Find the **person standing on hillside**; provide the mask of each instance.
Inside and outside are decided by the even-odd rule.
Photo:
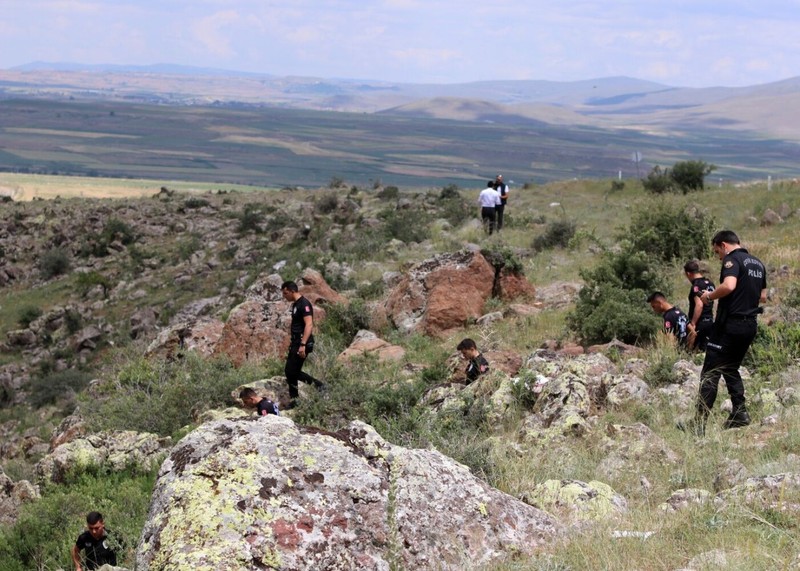
[[[678,343],[679,347],[686,347],[689,341],[689,333],[687,329],[688,319],[686,315],[677,307],[669,303],[663,293],[656,291],[649,295],[647,300],[654,312],[662,316],[664,323],[664,329],[667,334],[672,336]]]
[[[314,346],[313,325],[313,306],[307,299],[300,294],[296,283],[292,281],[285,281],[281,287],[281,292],[285,300],[292,302],[291,311],[290,345],[285,366],[285,374],[289,388],[290,402],[284,409],[288,410],[296,406],[296,400],[299,395],[298,380],[313,385],[318,389],[323,388],[325,384],[301,370],[308,355],[313,351]]]
[[[490,235],[494,232],[496,216],[496,209],[501,203],[500,195],[494,187],[494,181],[487,181],[487,187],[480,192],[478,199],[481,209],[481,217],[484,230]]]
[[[504,183],[502,174],[497,174],[495,181],[494,186],[500,196],[501,202],[496,208],[496,212],[497,218],[496,223],[498,233],[503,227],[504,210],[508,197],[508,185]]]
[[[716,399],[720,374],[724,380],[733,405],[732,410],[724,424],[725,429],[747,426],[751,421],[745,403],[744,385],[739,370],[742,361],[757,332],[757,315],[763,311],[759,304],[766,302],[766,270],[762,262],[741,246],[739,238],[732,230],[722,230],[712,238],[712,248],[722,262],[718,288],[712,291],[704,291],[700,297],[701,302],[709,306],[714,300],[719,300],[713,328],[709,338],[700,379],[700,384],[696,415],[689,427],[698,435],[704,434],[705,424]]]
[[[714,284],[701,273],[699,264],[697,260],[690,260],[684,266],[685,275],[691,285],[688,296],[689,306],[688,316],[689,320],[689,329],[695,331],[695,341],[692,347],[703,351],[705,350],[709,335],[713,327],[713,303],[707,305],[700,301],[700,296],[705,292],[713,292],[715,288]]]

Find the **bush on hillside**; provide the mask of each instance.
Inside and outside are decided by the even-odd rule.
[[[71,262],[69,254],[64,248],[57,247],[49,250],[43,254],[39,260],[39,269],[40,275],[44,280],[48,280],[54,277],[68,273],[71,267]]]
[[[336,345],[344,349],[352,342],[359,330],[370,329],[370,311],[362,299],[354,299],[348,304],[335,304],[325,307],[326,315],[320,326],[320,333],[330,340]]]
[[[84,296],[92,289],[98,285],[102,287],[103,293],[103,297],[107,298],[112,285],[111,280],[107,277],[97,271],[90,271],[88,272],[83,272],[78,274],[76,280],[76,285],[79,292]]]
[[[514,274],[523,274],[523,263],[512,249],[506,246],[496,246],[482,249],[481,254],[493,265],[496,270],[502,270],[507,273]]]
[[[533,241],[532,246],[535,251],[540,252],[544,250],[556,247],[567,248],[576,232],[577,226],[575,221],[563,218],[548,224],[543,233],[536,237]]]
[[[599,264],[592,270],[582,270],[580,274],[586,284],[579,293],[577,304],[567,317],[568,326],[584,344],[595,344],[606,343],[616,339],[628,343],[636,343],[650,339],[661,327],[659,318],[653,314],[645,299],[652,291],[659,290],[669,295],[671,288],[658,261],[639,251],[632,251],[628,242],[620,253],[606,253]]]
[[[646,178],[641,180],[644,189],[654,194],[663,194],[680,191],[684,194],[704,189],[704,180],[707,175],[716,170],[717,166],[696,160],[677,162],[671,169],[667,168],[663,169],[657,165],[649,172]]]
[[[710,252],[710,241],[713,235],[715,221],[709,213],[692,205],[670,201],[664,201],[647,204],[632,215],[632,220],[627,230],[617,236],[621,240],[627,240],[632,250],[644,252],[660,260],[667,262],[706,258]]]
[[[212,408],[224,408],[233,404],[230,393],[239,386],[268,376],[263,369],[251,366],[236,368],[228,361],[220,359],[208,360],[189,351],[180,358],[170,361],[137,357],[125,363],[117,374],[98,385],[96,393],[102,397],[79,395],[79,402],[84,403],[87,419],[94,430],[130,430],[155,433],[164,436],[171,435],[183,427],[193,422],[196,414]]]
[[[54,404],[64,399],[71,401],[75,395],[85,388],[91,379],[91,375],[85,372],[73,369],[67,369],[62,371],[54,372],[40,376],[33,377],[30,382],[28,400],[36,409],[46,405]]]
[[[31,323],[42,315],[42,311],[39,307],[31,305],[25,305],[19,309],[17,316],[17,323],[23,329],[28,327]]]
[[[607,343],[615,339],[630,344],[635,344],[652,339],[654,335],[661,327],[661,320],[651,310],[645,301],[647,295],[644,290],[634,289],[623,289],[607,282],[592,286],[586,285],[579,293],[575,308],[567,317],[567,324],[577,335],[583,344],[587,345]]]
[[[385,187],[379,191],[376,195],[379,199],[388,201],[393,200],[397,200],[399,197],[399,188],[396,186],[390,186]]]
[[[257,234],[263,232],[261,225],[264,221],[265,217],[263,212],[259,205],[250,204],[246,204],[242,212],[238,217],[239,221],[238,234],[246,234],[252,232]]]

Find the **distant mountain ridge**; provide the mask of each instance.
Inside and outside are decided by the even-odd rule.
[[[170,64],[132,65],[35,62],[0,71],[0,97],[25,96],[112,100],[181,105],[270,106],[287,108],[444,118],[462,121],[501,122],[528,121],[598,127],[646,128],[707,127],[754,131],[764,135],[800,141],[800,76],[766,84],[740,87],[682,88],[624,76],[565,82],[541,80],[502,80],[449,84],[419,84],[357,79],[284,76]]]

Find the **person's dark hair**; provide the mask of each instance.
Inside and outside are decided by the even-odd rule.
[[[487,181],[487,187],[495,188],[496,185],[496,181],[490,180],[491,181]]]
[[[666,300],[665,296],[662,292],[658,291],[654,291],[648,296],[647,301],[648,303],[652,303],[654,301]]]
[[[688,273],[700,273],[700,268],[698,260],[691,260],[686,262],[684,266],[684,271]]]
[[[463,350],[473,349],[477,349],[477,346],[474,340],[470,338],[465,338],[458,344],[456,349],[460,351]]]
[[[101,521],[103,521],[103,517],[101,513],[96,511],[93,511],[88,513],[86,517],[86,521],[88,525],[94,525]]]
[[[298,292],[299,290],[297,284],[293,281],[285,281],[281,286],[281,290],[288,290],[294,292]]]
[[[243,400],[257,396],[257,394],[255,390],[249,387],[246,387],[241,390],[239,394],[239,399]]]
[[[740,244],[740,240],[736,233],[730,230],[722,230],[717,233],[712,239],[712,244],[718,246],[724,242],[730,244]]]

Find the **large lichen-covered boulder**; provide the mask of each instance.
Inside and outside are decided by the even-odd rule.
[[[457,570],[491,562],[511,553],[532,553],[561,534],[561,526],[548,514],[500,492],[473,476],[467,468],[435,451],[406,449],[388,444],[369,426],[358,421],[336,434],[296,425],[287,417],[269,416],[244,420],[222,420],[204,424],[181,440],[161,467],[150,510],[137,550],[137,570],[191,569],[195,571],[260,570],[353,570],[426,569]]]
[[[96,468],[116,472],[131,469],[148,472],[160,463],[165,453],[165,448],[169,441],[151,433],[141,433],[130,431],[106,431],[72,440],[57,447],[36,464],[35,471],[38,482],[62,482],[67,474],[73,474]]]

